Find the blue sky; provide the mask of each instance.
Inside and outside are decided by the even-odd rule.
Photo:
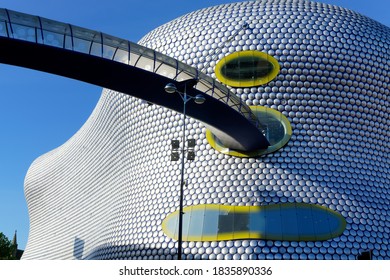
[[[0,64],[0,231],[11,239],[16,229],[18,233],[19,248],[24,249],[28,240],[29,221],[23,186],[25,176],[30,164],[39,156],[59,146],[69,139],[83,124],[91,113],[99,98],[102,89],[98,87],[77,81],[31,70]],[[112,0],[108,1],[92,0],[0,0],[0,7],[61,21],[100,31],[136,42],[145,34],[160,25],[184,14],[198,9],[219,4],[237,2],[226,0],[153,0],[146,1],[132,0]],[[390,27],[390,18],[388,14],[390,4],[388,0],[323,0],[319,2],[337,5],[354,10],[372,18]]]

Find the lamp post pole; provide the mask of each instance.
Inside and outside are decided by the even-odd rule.
[[[186,138],[186,105],[189,100],[194,99],[195,104],[204,104],[205,98],[200,94],[195,96],[191,96],[187,94],[187,83],[184,83],[184,91],[182,92],[178,91],[175,85],[170,83],[165,86],[165,91],[168,93],[178,93],[183,101],[183,124],[182,137],[181,160],[181,169],[179,201],[179,210],[178,233],[178,260],[182,260],[182,252],[183,230],[183,214],[184,188],[185,182],[184,178],[185,166],[185,154],[186,148],[185,150]],[[194,80],[190,80],[190,82],[194,82]]]
[[[184,186],[184,176],[185,160],[184,162],[185,155],[186,127],[186,105],[189,99],[188,100],[186,90],[186,86],[185,84],[184,92],[182,97],[183,101],[183,122],[182,141],[181,162],[181,177],[180,184],[179,205],[179,219],[178,240],[178,260],[182,260],[182,254],[183,224],[183,214]]]

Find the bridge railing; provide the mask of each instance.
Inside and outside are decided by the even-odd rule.
[[[41,44],[83,53],[115,61],[133,66],[179,81],[195,78],[199,80],[195,88],[206,94],[211,96],[223,102],[239,112],[258,127],[261,127],[256,118],[248,106],[239,98],[226,87],[198,70],[174,59],[153,50],[123,39],[92,30],[40,17],[17,12],[4,9],[0,9],[0,36]]]

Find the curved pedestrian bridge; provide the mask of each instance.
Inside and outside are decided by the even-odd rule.
[[[129,41],[99,32],[56,21],[4,9],[0,9],[0,63],[9,64],[33,69],[64,76],[118,91],[179,112],[183,112],[183,101],[178,94],[166,94],[164,90],[165,85],[170,82],[178,84],[195,80],[199,82],[193,87],[187,87],[187,94],[192,95],[203,94],[206,99],[204,104],[198,105],[193,102],[188,102],[186,107],[187,115],[200,121],[227,147],[238,150],[247,151],[262,149],[269,146],[268,140],[264,137],[261,127],[251,109],[246,105],[226,87],[198,70],[167,56]]]

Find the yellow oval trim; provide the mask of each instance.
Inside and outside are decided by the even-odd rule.
[[[319,241],[328,240],[341,235],[344,231],[346,227],[346,219],[339,213],[321,205],[302,203],[283,203],[263,206],[237,206],[210,204],[197,205],[185,207],[183,210],[184,214],[183,219],[183,241],[215,241],[247,239],[283,240],[288,241]],[[178,219],[179,211],[175,211],[167,216],[162,223],[162,229],[167,236],[173,239],[178,239]]]
[[[211,147],[220,152],[231,156],[242,157],[256,157],[274,152],[286,145],[291,137],[292,133],[292,128],[290,123],[286,117],[283,114],[276,110],[262,106],[250,106],[253,113],[259,118],[260,124],[262,120],[258,116],[260,112],[268,114],[279,120],[283,126],[284,130],[284,136],[281,140],[265,149],[258,150],[254,151],[240,151],[228,148],[221,143],[218,138],[214,136],[210,130],[206,129],[206,137]]]
[[[280,70],[280,67],[278,62],[275,58],[268,54],[259,51],[247,50],[245,51],[241,51],[233,53],[224,57],[216,64],[215,69],[215,74],[219,81],[227,85],[234,87],[251,87],[265,84],[269,82],[275,78],[278,74]],[[237,59],[242,58],[246,58],[244,57],[249,57],[256,58],[260,60],[265,60],[272,64],[273,68],[267,75],[258,77],[251,79],[240,80],[236,79],[232,79],[225,76],[222,72],[222,68],[230,62]]]

